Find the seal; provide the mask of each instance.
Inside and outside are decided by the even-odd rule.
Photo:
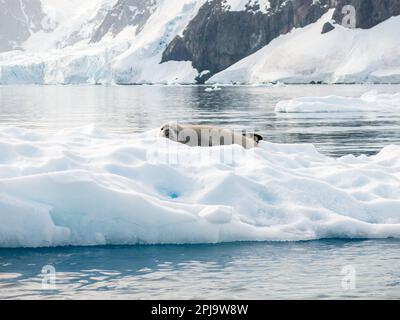
[[[241,133],[243,132],[209,125],[183,125],[175,123],[167,123],[160,127],[160,136],[193,147],[209,147],[216,146],[237,144],[247,149],[255,148],[263,138],[261,135],[253,133]]]

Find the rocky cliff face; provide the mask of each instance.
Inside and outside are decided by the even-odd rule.
[[[329,8],[328,1],[322,0],[318,2],[311,0],[295,0],[291,1],[281,0],[271,0],[268,7],[261,11],[258,3],[245,6],[244,11],[231,11],[224,0],[214,0],[206,3],[199,11],[197,15],[188,25],[182,36],[177,36],[169,45],[163,55],[162,61],[177,60],[175,61],[190,60],[195,68],[200,71],[209,70],[208,77],[224,69],[261,48],[278,36],[286,33],[296,27],[302,27],[318,20]],[[203,77],[200,82],[207,80]]]
[[[333,17],[336,23],[342,23],[344,15],[342,12],[342,8],[346,5],[351,5],[355,8],[356,16],[355,20],[357,28],[367,29],[371,28],[393,16],[400,15],[400,0],[337,0],[336,8]]]
[[[29,38],[31,32],[35,32],[43,28],[42,22],[45,16],[43,14],[40,0],[22,0],[18,1],[14,0],[2,0],[0,3],[0,52],[16,49],[20,46],[19,45]]]
[[[156,8],[157,0],[119,0],[111,10],[109,11],[104,20],[95,33],[90,41],[93,43],[100,41],[103,37],[105,35],[110,32],[114,36],[123,30],[126,26],[137,26],[136,33],[140,32],[147,21]]]

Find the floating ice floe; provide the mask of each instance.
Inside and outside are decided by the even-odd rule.
[[[388,110],[400,110],[400,93],[394,94],[379,94],[375,91],[370,91],[357,98],[337,96],[313,97],[302,97],[289,100],[281,101],[276,105],[275,112],[280,113],[329,113],[352,112],[364,112]]]
[[[207,92],[209,92],[218,91],[223,90],[216,84],[211,87],[208,87],[204,90]]]
[[[400,146],[388,146],[375,156],[347,156],[337,159],[322,155],[311,145],[287,145],[261,142],[259,149],[245,150],[238,145],[207,148],[193,148],[157,137],[156,131],[139,134],[114,134],[89,126],[49,134],[12,127],[0,128],[0,247],[30,247],[76,245],[188,243],[214,243],[236,241],[291,241],[330,238],[400,238]]]

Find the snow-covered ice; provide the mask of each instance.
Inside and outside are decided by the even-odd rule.
[[[392,94],[380,94],[376,91],[370,91],[357,98],[339,96],[311,97],[302,97],[278,102],[275,109],[275,112],[280,113],[333,113],[350,112],[391,111],[389,110],[397,111],[399,110],[400,102],[400,93]]]
[[[400,237],[400,146],[388,146],[375,156],[347,156],[337,159],[321,155],[313,145],[285,145],[262,142],[258,149],[246,150],[237,145],[209,148],[192,148],[157,137],[157,130],[139,134],[113,134],[92,126],[65,130],[53,134],[14,127],[0,128],[0,247],[34,247],[43,246],[160,243],[211,243],[252,240],[294,241],[327,238],[373,238]]]

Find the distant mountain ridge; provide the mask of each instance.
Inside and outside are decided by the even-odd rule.
[[[400,82],[400,52],[395,47],[389,31],[382,35],[386,42],[379,57],[364,57],[364,65],[357,67],[354,74],[342,75],[349,67],[343,68],[343,63],[327,68],[317,54],[322,49],[325,59],[331,59],[340,48],[340,42],[335,35],[340,33],[346,40],[342,42],[350,47],[356,43],[367,45],[357,39],[363,34],[372,33],[377,26],[400,15],[400,0],[70,0],[0,0],[0,84],[17,83],[109,83],[125,84],[146,83],[202,83],[208,80],[235,83],[247,82],[294,81],[324,82],[340,81],[349,82]],[[315,48],[313,53],[290,46],[292,52],[288,53],[284,43],[293,43],[291,33],[300,34],[317,24],[319,30],[306,40]],[[290,54],[292,58],[283,66],[283,59],[276,60],[274,66],[266,61],[256,71],[253,66],[256,62],[249,58],[256,55],[259,63],[264,59],[260,52],[268,51],[269,56],[273,47],[276,57]],[[341,9],[347,5],[354,6],[356,14],[356,30],[343,31],[342,22],[345,16]],[[292,69],[291,60],[306,64],[304,68]],[[325,42],[329,37],[338,44]],[[341,57],[346,60],[346,52],[342,51]],[[277,40],[280,48],[275,49]],[[365,47],[361,52],[369,52]],[[314,59],[307,59],[315,54]]]

